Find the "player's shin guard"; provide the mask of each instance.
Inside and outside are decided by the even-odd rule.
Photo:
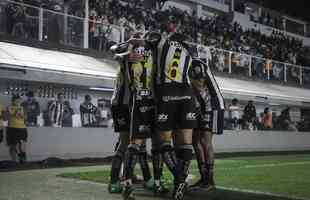
[[[172,173],[175,178],[177,174],[176,168],[177,162],[177,161],[175,153],[171,145],[167,143],[168,144],[163,144],[161,147],[161,152],[163,160],[171,173]]]
[[[205,166],[206,166],[204,159],[203,159],[201,154],[203,154],[203,152],[201,151],[199,151],[198,147],[193,148],[195,149],[195,153],[198,166],[198,167],[200,174],[201,177],[200,182],[202,181],[204,184],[204,182],[207,178],[207,171]]]
[[[114,184],[119,181],[119,176],[121,169],[122,162],[124,155],[124,153],[118,152],[113,158],[112,162],[110,178],[110,183],[113,184]]]
[[[162,175],[163,165],[163,161],[161,153],[158,149],[154,148],[152,150],[152,156],[153,168],[154,178],[156,186],[159,186],[160,184],[160,180]]]
[[[210,163],[206,163],[205,166],[206,173],[206,177],[205,181],[209,184],[211,185],[215,185],[214,178],[214,162],[208,162]]]
[[[124,176],[127,184],[132,184],[132,179],[135,165],[138,159],[139,155],[139,145],[131,144],[128,147],[127,152],[126,150],[125,160],[124,165],[125,163]]]
[[[140,146],[139,160],[141,168],[143,175],[144,181],[149,181],[151,179],[151,175],[150,170],[147,159],[147,153],[146,146],[145,144]]]
[[[178,160],[177,167],[177,171],[176,184],[183,183],[185,182],[189,172],[189,168],[191,163],[192,157],[192,145],[178,145],[176,149],[176,155]]]

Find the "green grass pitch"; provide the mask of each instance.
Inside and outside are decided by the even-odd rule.
[[[245,200],[272,199],[270,200],[303,199],[310,199],[310,154],[297,154],[295,155],[259,156],[249,157],[240,157],[217,159],[215,165],[215,178],[218,188],[216,191],[208,193],[201,191],[190,192],[190,197],[194,197],[198,199],[203,199],[204,196],[208,196],[208,200],[224,200],[228,199]],[[104,183],[109,183],[109,170],[102,171],[79,173],[62,174],[61,177],[73,178],[97,182]],[[191,181],[196,181],[199,177],[196,161],[193,160],[190,173],[195,179]],[[172,184],[172,177],[165,168],[164,176],[167,183]],[[137,173],[140,173],[137,168]]]

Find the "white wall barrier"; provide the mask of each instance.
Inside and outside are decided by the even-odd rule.
[[[111,129],[87,128],[64,128],[60,129],[44,127],[42,128],[28,128],[29,135],[28,150],[28,158],[32,161],[42,160],[49,157],[57,157],[67,159],[73,159],[89,157],[105,157],[113,154],[114,146],[117,140],[117,135]],[[226,131],[224,135],[215,137],[215,142],[216,152],[241,152],[264,151],[287,151],[310,150],[310,133],[278,132],[261,132],[250,132],[244,131],[238,132]],[[8,149],[5,144],[5,142],[0,144],[0,160],[5,160],[9,159]]]

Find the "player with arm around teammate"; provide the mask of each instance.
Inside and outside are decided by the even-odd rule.
[[[130,114],[129,143],[126,153],[125,160],[125,169],[124,173],[125,181],[125,185],[123,189],[123,199],[134,199],[132,180],[133,176],[134,167],[137,160],[140,159],[143,175],[148,187],[155,185],[149,172],[145,147],[145,142],[147,138],[154,136],[155,128],[154,124],[155,112],[154,76],[155,62],[153,55],[153,49],[152,45],[143,39],[141,33],[136,33],[131,40],[128,41],[127,53],[117,54],[122,62],[124,67],[127,71],[127,75],[129,82],[130,93],[129,110]],[[161,166],[159,158],[153,155],[154,171],[155,179],[159,179],[159,184],[156,184],[155,191],[163,192],[164,191],[160,184]],[[152,137],[152,144],[155,145],[154,140]]]
[[[207,64],[198,59],[194,59],[192,63],[191,73],[191,81],[195,92],[197,113],[198,128],[194,129],[193,138],[193,144],[201,177],[199,181],[189,188],[195,188],[199,187],[209,190],[215,189],[214,175],[213,171],[214,165],[214,158],[213,135],[216,134],[222,134],[223,132],[224,108],[225,110],[224,101],[222,95],[215,79]]]

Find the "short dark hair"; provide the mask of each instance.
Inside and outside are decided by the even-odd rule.
[[[58,92],[60,93],[57,93],[57,98],[58,98],[62,95],[64,94],[62,92]]]
[[[28,91],[26,94],[27,97],[34,97],[34,92],[32,91]]]
[[[88,94],[86,95],[85,96],[85,100],[91,100],[91,96]]]
[[[21,98],[18,94],[13,94],[12,97],[11,101],[14,102],[18,99],[22,99]]]
[[[233,101],[231,102],[236,102],[237,104],[238,100],[239,99],[235,98],[231,100]]]

